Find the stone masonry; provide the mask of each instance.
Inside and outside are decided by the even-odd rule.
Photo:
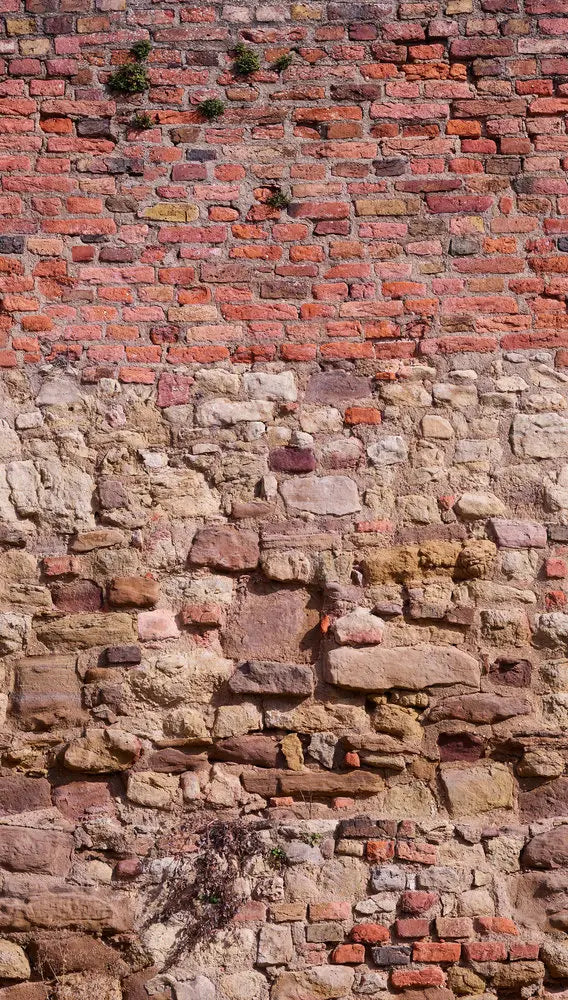
[[[2,661],[0,764],[0,1000],[517,1000],[568,997],[568,1],[547,0],[0,0],[0,654]]]

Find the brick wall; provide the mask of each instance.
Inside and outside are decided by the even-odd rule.
[[[565,583],[568,572],[568,11],[565,0],[469,0],[180,3],[176,0],[3,0],[0,51],[0,650],[4,673],[0,754],[0,1000],[395,1000],[568,997],[568,617]]]

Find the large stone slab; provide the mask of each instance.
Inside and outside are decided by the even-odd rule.
[[[476,764],[469,763],[464,765],[446,764],[442,766],[440,775],[451,817],[472,816],[495,810],[512,808],[514,803],[514,781],[509,769],[501,763],[481,762]]]
[[[438,685],[463,684],[478,688],[480,679],[480,664],[474,657],[453,647],[425,644],[421,646],[392,648],[374,647],[355,649],[346,647],[328,652],[326,667],[326,679],[337,686],[362,691],[379,691],[394,688],[417,690]]]
[[[63,724],[74,724],[80,721],[84,715],[81,705],[81,688],[75,669],[76,657],[71,655],[39,655],[24,658],[19,661],[16,672],[16,686],[11,698],[11,711],[19,720],[22,726],[33,729],[44,729]]]
[[[511,442],[513,451],[517,456],[525,458],[548,459],[568,457],[568,418],[556,413],[546,412],[533,415],[525,414],[519,414],[514,417],[511,433]]]
[[[75,650],[98,646],[118,645],[132,642],[136,639],[132,619],[127,613],[108,613],[80,614],[72,615],[38,625],[37,630],[38,637],[49,649]]]
[[[339,516],[356,512],[361,508],[356,483],[350,478],[343,476],[328,476],[326,477],[308,477],[288,480],[281,484],[280,491],[288,509],[323,515],[329,514]]]
[[[14,826],[0,826],[0,866],[14,872],[34,872],[53,875],[66,875],[70,869],[73,840],[72,835],[58,831],[51,831]]]
[[[312,694],[314,685],[313,673],[310,667],[302,664],[251,660],[240,665],[229,681],[229,687],[235,693],[274,694],[297,696],[307,696]]]
[[[535,836],[525,847],[522,858],[524,867],[528,868],[547,869],[564,868],[568,866],[568,825],[563,825]]]

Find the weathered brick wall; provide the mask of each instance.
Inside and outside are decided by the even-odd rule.
[[[564,584],[568,571],[568,8],[565,0],[304,0],[180,3],[174,0],[2,0],[0,173],[0,648],[5,674],[0,769],[0,998],[4,1000],[388,1000],[568,996],[568,617]],[[142,91],[124,96],[111,76],[135,65]],[[254,72],[235,72],[237,43],[247,45]],[[223,101],[210,121],[203,100]]]

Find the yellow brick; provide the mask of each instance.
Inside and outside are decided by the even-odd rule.
[[[47,55],[50,49],[50,42],[46,39],[34,38],[36,39],[23,39],[19,44],[20,52],[22,56],[29,57],[41,57]]]
[[[142,217],[154,220],[177,222],[188,222],[196,220],[199,214],[198,208],[195,204],[171,203],[158,203],[145,209]]]
[[[179,307],[171,307],[168,311],[168,320],[172,322],[207,321],[214,321],[218,319],[218,312],[216,307],[212,305],[200,304],[189,304]]]
[[[451,15],[469,13],[473,12],[473,0],[448,0],[445,12],[447,15]]]
[[[309,5],[302,3],[294,3],[291,8],[291,15],[293,19],[309,19],[316,20],[321,19],[321,10]]]
[[[21,35],[32,34],[36,28],[33,20],[28,18],[6,18],[6,31],[8,35]]]
[[[407,214],[407,206],[405,201],[400,199],[386,199],[382,200],[370,199],[360,199],[355,202],[356,210],[356,215],[361,216],[403,215]]]

